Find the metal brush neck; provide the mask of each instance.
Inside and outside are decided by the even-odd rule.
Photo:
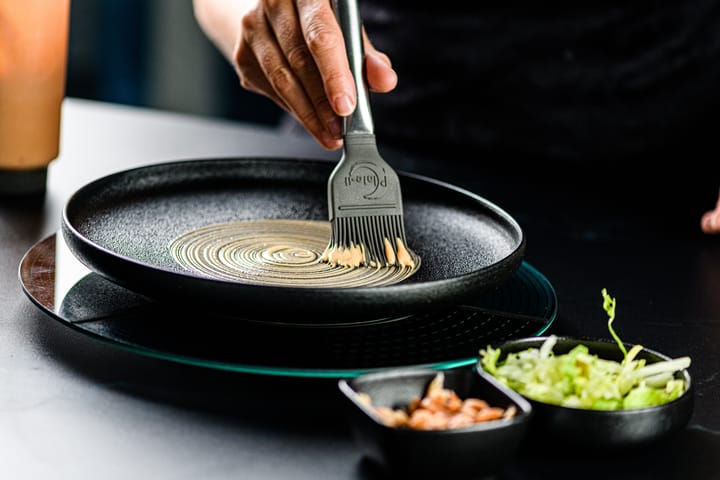
[[[374,134],[374,128],[369,99],[369,91],[366,83],[364,53],[361,24],[357,0],[333,0],[335,13],[344,37],[349,64],[354,78],[357,94],[357,106],[353,113],[344,118],[343,124],[344,134]]]

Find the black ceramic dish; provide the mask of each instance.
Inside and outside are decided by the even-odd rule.
[[[582,449],[586,450],[591,448],[612,449],[644,446],[666,438],[685,427],[689,421],[693,410],[693,386],[689,372],[685,369],[675,375],[685,380],[687,387],[685,393],[676,399],[665,404],[651,407],[624,410],[604,411],[565,407],[538,401],[528,398],[533,408],[533,417],[530,429],[530,438],[541,438],[561,449]],[[595,354],[604,359],[622,361],[623,355],[617,344],[610,340],[559,337],[552,351],[558,355],[566,353],[581,343],[587,346],[591,354]],[[548,337],[533,337],[511,340],[492,347],[501,349],[500,362],[511,352],[516,352],[531,348],[539,348]],[[649,363],[672,359],[667,355],[645,348],[635,358],[643,358]],[[478,362],[477,369],[482,377],[493,378]],[[628,350],[634,345],[625,343]]]
[[[418,272],[402,283],[379,287],[335,288],[287,287],[260,285],[211,277],[186,270],[173,259],[168,246],[177,236],[200,227],[238,221],[264,219],[315,220],[327,221],[327,180],[335,163],[322,160],[266,158],[229,158],[178,161],[152,165],[115,173],[92,182],[75,192],[65,206],[62,219],[62,233],[71,251],[91,270],[130,290],[174,303],[179,299],[230,313],[241,312],[258,316],[282,314],[287,322],[342,323],[351,320],[369,320],[445,308],[469,301],[481,291],[494,288],[511,278],[522,262],[526,242],[524,233],[515,219],[489,200],[454,186],[427,178],[401,173],[406,231],[411,247],[423,260]]]
[[[526,433],[532,411],[530,404],[521,396],[490,378],[482,377],[472,368],[444,370],[444,387],[453,390],[463,399],[472,397],[485,400],[492,406],[504,408],[514,405],[518,412],[512,418],[490,421],[463,428],[439,430],[419,430],[383,425],[359,397],[359,391],[368,394],[376,406],[403,408],[413,399],[423,396],[429,383],[438,374],[437,370],[417,368],[394,369],[366,374],[352,379],[341,379],[338,383],[340,390],[348,400],[349,419],[354,439],[366,457],[374,461],[395,477],[427,478],[439,475],[443,478],[476,478],[495,473],[513,458]]]

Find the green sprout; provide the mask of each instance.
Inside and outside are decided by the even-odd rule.
[[[627,355],[627,351],[623,343],[612,327],[612,323],[615,319],[616,299],[608,294],[607,290],[608,289],[604,288],[600,291],[603,297],[603,308],[607,313],[609,318],[608,321],[608,329],[611,335],[618,345],[625,358]]]

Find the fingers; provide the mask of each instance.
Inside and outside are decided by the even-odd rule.
[[[714,209],[703,214],[701,218],[701,228],[704,233],[713,234],[720,234],[720,196],[718,196],[718,200]]]
[[[275,41],[268,29],[262,9],[257,8],[247,13],[242,20],[242,35],[238,42],[234,56],[235,68],[242,87],[249,91],[265,95],[286,109],[289,108],[278,95],[268,79],[264,66],[259,62],[258,58],[265,58],[265,65],[271,61],[271,53],[273,48],[278,49],[273,45]]]
[[[366,74],[368,87],[371,91],[381,93],[386,93],[392,90],[396,87],[398,80],[397,74],[392,68],[389,58],[384,54],[372,48],[366,49]]]
[[[273,8],[273,2],[268,2],[267,15],[284,56],[292,72],[295,76],[310,103],[308,108],[307,102],[299,102],[295,111],[297,117],[302,124],[312,126],[311,131],[317,135],[329,135],[329,144],[335,145],[334,140],[340,139],[342,134],[342,125],[337,113],[333,109],[325,88],[325,80],[312,49],[318,46],[308,41],[309,35],[303,22],[309,11],[316,11],[317,18],[313,17],[312,24],[314,29],[331,29],[335,26],[334,15],[327,0],[315,1],[306,6],[298,2],[298,10]],[[318,33],[314,41],[320,43],[317,38],[326,36]],[[289,91],[290,96],[294,99],[297,92]],[[328,42],[333,43],[332,35],[328,35]],[[352,112],[353,105],[345,106]],[[320,58],[325,59],[325,53],[321,53]],[[329,10],[330,16],[326,16]]]
[[[720,208],[707,212],[702,216],[701,221],[701,228],[704,233],[713,234],[720,234]]]
[[[324,148],[332,150],[341,147],[341,124],[327,102],[318,73],[304,43],[296,17],[294,6],[290,0],[265,1],[243,17],[242,36],[237,47],[235,57],[236,68],[242,85],[245,89],[266,95],[295,117]]]
[[[330,0],[297,0],[299,19],[305,42],[313,58],[324,89],[325,94],[334,113],[340,116],[350,115],[354,110],[356,102],[356,95],[353,78],[349,68],[346,50],[342,32],[338,24]]]
[[[260,66],[254,53],[246,44],[241,44],[235,55],[235,68],[242,87],[251,92],[261,94],[267,96],[288,112],[288,108],[284,102],[275,92]]]
[[[334,150],[342,145],[342,117],[354,112],[357,100],[354,80],[349,67],[345,43],[330,0],[258,0],[256,6],[244,14],[234,55],[235,67],[242,86],[247,90],[265,95],[295,117],[324,148]],[[374,48],[363,32],[366,48],[366,72],[368,88],[376,92],[387,92],[396,87],[397,77],[387,56]]]

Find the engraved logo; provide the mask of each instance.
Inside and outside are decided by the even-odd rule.
[[[370,162],[356,163],[350,170],[344,179],[344,182],[347,187],[362,187],[367,188],[367,192],[362,194],[363,198],[370,200],[381,198],[385,193],[385,189],[387,186],[387,178],[384,168]]]

